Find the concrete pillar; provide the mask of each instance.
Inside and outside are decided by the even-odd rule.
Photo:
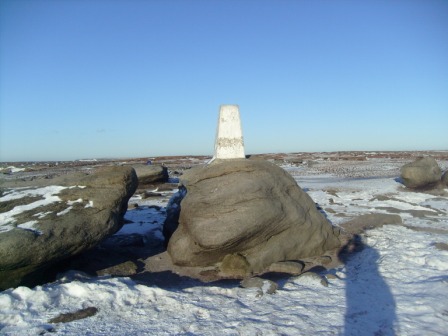
[[[214,159],[228,159],[245,158],[244,146],[242,132],[239,109],[238,105],[221,105],[219,115],[215,144],[215,150]]]

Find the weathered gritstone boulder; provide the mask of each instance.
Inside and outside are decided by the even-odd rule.
[[[168,181],[168,173],[167,168],[159,165],[140,165],[132,165],[135,170],[138,178],[140,189],[146,185],[156,183],[160,183]]]
[[[411,163],[404,165],[401,169],[401,177],[405,186],[409,188],[427,188],[436,186],[441,180],[441,171],[435,159],[431,157],[424,157],[417,160]]]
[[[338,229],[332,226],[318,210],[310,197],[301,189],[290,175],[279,167],[266,161],[258,160],[235,159],[233,160],[218,160],[206,166],[195,167],[183,175],[181,182],[186,190],[186,195],[182,200],[178,227],[169,240],[168,251],[174,264],[182,266],[203,266],[218,265],[223,276],[228,277],[242,278],[252,274],[263,273],[272,263],[322,255],[324,251],[334,249],[340,245]]]
[[[68,175],[62,180],[58,180],[58,185],[53,185],[15,189],[3,188],[0,197],[0,289],[21,285],[33,284],[40,271],[52,265],[56,262],[79,253],[94,246],[106,236],[114,233],[122,227],[128,201],[137,188],[138,182],[134,169],[130,167],[109,167],[100,169],[91,175]]]

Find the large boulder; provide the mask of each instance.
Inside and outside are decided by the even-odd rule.
[[[150,185],[156,183],[162,183],[168,181],[168,171],[166,167],[159,165],[145,165],[142,164],[138,165],[132,165],[135,170],[138,178],[140,188],[144,188],[146,185]]]
[[[137,188],[138,182],[134,169],[130,167],[109,167],[96,170],[94,174],[68,175],[58,180],[58,185],[50,185],[35,187],[30,186],[23,188],[2,188],[0,198],[0,289],[21,285],[33,285],[44,270],[61,260],[77,254],[94,246],[108,235],[115,233],[122,227],[128,201]]]
[[[339,230],[331,225],[317,209],[311,198],[299,187],[294,179],[284,170],[270,162],[259,160],[233,159],[235,160],[218,160],[209,165],[196,167],[184,174],[181,180],[182,187],[187,191],[181,203],[178,227],[169,239],[168,251],[174,264],[182,266],[218,266],[223,276],[241,278],[254,274],[262,273],[272,264],[279,261],[294,260],[321,255],[326,251],[340,246]]]
[[[431,157],[425,157],[416,160],[403,166],[401,169],[401,178],[405,186],[409,188],[430,188],[435,186],[440,183],[442,174],[440,168],[437,163],[435,159]]]

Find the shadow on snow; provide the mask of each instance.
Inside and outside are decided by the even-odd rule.
[[[339,254],[339,259],[345,264],[346,270],[346,309],[344,323],[344,336],[366,335],[396,335],[398,328],[396,313],[396,304],[389,287],[378,270],[378,263],[380,260],[380,256],[377,250],[363,242],[361,236],[355,235],[343,248]]]

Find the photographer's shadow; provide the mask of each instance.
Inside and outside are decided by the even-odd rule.
[[[355,234],[352,239],[345,245],[339,254],[339,259],[345,264],[346,272],[346,306],[344,331],[343,336],[374,335],[395,335],[398,331],[398,327],[396,315],[396,306],[395,301],[389,287],[379,272],[378,268],[379,254],[375,249],[363,243],[361,236]]]

